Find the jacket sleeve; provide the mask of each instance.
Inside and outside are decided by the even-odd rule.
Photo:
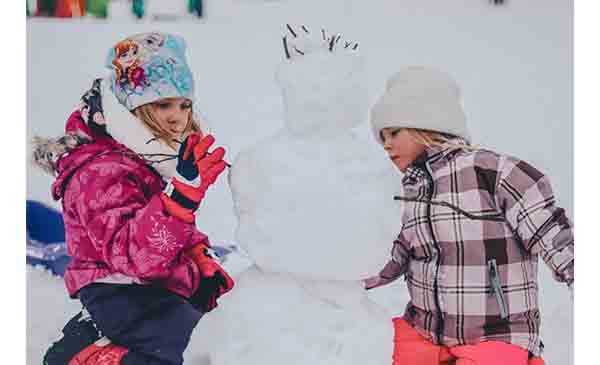
[[[574,281],[574,244],[573,227],[565,213],[564,209],[556,206],[555,199],[548,177],[524,161],[511,158],[503,158],[500,163],[496,197],[498,205],[504,213],[506,220],[523,245],[525,250],[533,255],[540,255],[551,270],[556,280],[560,282],[564,282],[571,286]]]
[[[79,184],[74,191],[78,193],[75,202],[76,212],[84,229],[102,260],[106,264],[114,271],[145,280],[169,279],[190,263],[183,262],[190,259],[181,254],[183,250],[196,244],[203,239],[208,246],[207,238],[196,230],[194,225],[183,222],[165,213],[159,194],[149,195],[145,193],[146,186],[131,171],[115,162],[94,162],[84,167],[82,171],[74,176],[70,184]]]
[[[365,285],[367,289],[371,289],[391,283],[406,273],[408,267],[410,254],[408,242],[405,239],[401,230],[396,240],[394,240],[391,253],[391,258],[379,273],[377,276],[367,279]]]

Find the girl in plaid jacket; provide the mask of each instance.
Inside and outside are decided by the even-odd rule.
[[[404,203],[403,226],[393,245],[391,259],[377,276],[365,280],[366,289],[371,289],[388,283],[404,275],[411,299],[402,318],[395,318],[394,364],[521,365],[543,364],[541,357],[543,345],[539,335],[540,317],[538,301],[537,265],[539,256],[550,267],[556,280],[565,283],[572,292],[574,284],[574,251],[573,228],[563,209],[556,206],[549,179],[525,161],[471,146],[458,86],[447,74],[422,67],[408,67],[388,80],[387,90],[372,109],[371,121],[375,135],[393,162],[403,173],[402,183],[405,194],[396,198]]]

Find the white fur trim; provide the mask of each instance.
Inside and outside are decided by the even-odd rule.
[[[154,135],[147,129],[137,117],[120,104],[110,89],[110,80],[105,78],[101,84],[102,103],[106,124],[107,131],[115,140],[131,149],[136,153],[141,155],[146,154],[177,154],[177,152],[170,147],[159,140],[154,140],[148,144],[148,141],[154,139]],[[174,175],[177,162],[177,158],[159,163],[151,164],[166,180]]]

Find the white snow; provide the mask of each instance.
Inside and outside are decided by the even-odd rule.
[[[360,53],[342,50],[332,54],[325,43],[323,48],[283,63],[278,73],[278,78],[284,97],[286,125],[280,132],[239,153],[231,171],[230,184],[239,221],[236,239],[250,254],[262,270],[298,275],[303,278],[318,278],[326,280],[358,280],[376,274],[389,259],[390,241],[396,236],[400,217],[400,206],[392,199],[399,191],[398,177],[393,168],[383,156],[373,152],[363,138],[358,138],[351,129],[365,120],[368,107],[363,63]]]
[[[494,149],[524,158],[550,176],[560,204],[569,212],[573,212],[572,33],[572,3],[559,0],[509,1],[506,7],[492,7],[484,0],[457,0],[450,2],[427,0],[313,0],[268,2],[220,0],[206,2],[206,20],[189,19],[176,23],[135,23],[125,18],[111,22],[89,19],[66,21],[32,19],[27,22],[27,138],[35,135],[52,136],[61,134],[65,119],[93,78],[104,74],[102,67],[107,48],[127,34],[156,30],[178,33],[187,39],[198,86],[198,105],[209,118],[216,140],[227,149],[226,160],[235,161],[240,151],[250,148],[283,128],[284,105],[274,75],[283,58],[281,39],[285,23],[307,24],[311,30],[323,26],[329,31],[343,31],[345,38],[358,41],[365,60],[368,99],[371,103],[383,88],[385,79],[404,65],[423,64],[444,69],[457,79],[462,88],[469,125],[475,142]],[[194,334],[185,359],[192,364],[204,363],[210,346],[210,334],[228,303],[243,295],[248,297],[248,307],[225,320],[240,319],[264,327],[264,343],[283,352],[294,350],[285,340],[308,333],[307,323],[276,322],[267,314],[259,321],[247,312],[255,311],[291,312],[302,306],[307,313],[314,309],[316,321],[339,339],[360,347],[371,333],[386,334],[375,325],[361,328],[369,313],[355,310],[356,324],[360,330],[335,327],[338,320],[347,318],[332,309],[332,316],[321,316],[323,308],[306,296],[299,296],[299,285],[280,286],[279,276],[262,279],[262,270],[251,269],[248,275],[270,285],[254,292],[239,275],[236,290],[221,300],[219,308],[205,317]],[[28,364],[38,364],[44,348],[59,336],[61,327],[79,308],[78,303],[68,299],[61,281],[40,270],[27,268],[27,300]],[[573,309],[566,288],[554,282],[546,268],[540,264],[540,301],[546,362],[550,365],[573,363]],[[216,243],[233,241],[237,223],[231,194],[226,179],[221,179],[203,203],[199,225]],[[407,298],[403,280],[367,294],[391,314],[402,314]],[[48,189],[53,179],[28,166],[27,197],[53,204]],[[364,123],[353,132],[375,156],[383,156],[381,148],[373,142],[368,127]],[[318,353],[326,354],[337,345],[320,338],[300,338]],[[362,302],[362,298],[334,296],[331,308]],[[281,165],[286,165],[286,158],[301,158],[292,149],[281,155]],[[243,333],[230,333],[237,346],[244,346]],[[276,299],[282,296],[298,301],[288,308]],[[331,210],[316,211],[311,219],[328,218]],[[327,154],[330,150],[316,144],[313,153]],[[342,338],[349,333],[363,333],[360,337]],[[334,190],[325,183],[320,191]],[[318,285],[310,290],[328,291]],[[312,177],[305,173],[303,183]],[[269,233],[281,234],[270,227]],[[308,151],[300,145],[295,150]]]
[[[35,268],[27,265],[27,295],[26,299],[27,311],[27,358],[28,364],[40,364],[43,355],[49,345],[60,337],[60,331],[70,318],[82,308],[78,301],[70,300],[62,279],[53,275],[39,266]]]
[[[308,280],[298,276],[265,272],[256,267],[252,267],[237,279],[235,290],[207,320],[207,326],[197,333],[203,334],[213,356],[211,364],[276,364],[284,362],[291,365],[314,364],[391,364],[393,330],[389,317],[384,308],[369,299],[358,281],[342,281]]]
[[[276,76],[284,95],[285,125],[280,132],[239,153],[233,165],[230,182],[239,223],[236,238],[256,262],[256,266],[241,274],[236,289],[213,316],[220,325],[211,332],[215,344],[212,363],[221,365],[247,363],[328,364],[389,364],[392,352],[393,330],[388,315],[382,307],[369,300],[360,280],[376,274],[389,259],[390,243],[397,234],[401,208],[392,198],[399,190],[398,176],[385,158],[371,150],[368,143],[356,136],[351,128],[363,122],[368,109],[364,63],[360,52],[343,49],[343,43],[334,54],[319,33],[312,42],[303,42],[297,48],[305,54],[283,61]],[[284,346],[273,348],[273,334]],[[295,52],[297,39],[291,39],[290,49]]]

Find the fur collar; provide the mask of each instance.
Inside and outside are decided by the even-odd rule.
[[[177,155],[177,151],[155,138],[139,119],[120,104],[110,89],[110,83],[97,78],[90,90],[83,96],[81,105],[72,114],[66,124],[66,134],[55,138],[34,137],[32,141],[32,159],[34,164],[53,175],[57,176],[59,160],[82,145],[108,138],[112,139],[128,148],[141,157],[146,163],[157,171],[166,180],[173,176],[175,172],[177,160],[168,158]]]
[[[101,87],[102,103],[104,112],[106,131],[118,142],[124,145],[139,155],[161,174],[165,179],[172,177],[175,172],[177,160],[174,159],[158,162],[168,157],[164,155],[176,155],[177,151],[155,138],[153,134],[147,129],[139,119],[120,104],[110,89],[110,83],[104,80]]]

